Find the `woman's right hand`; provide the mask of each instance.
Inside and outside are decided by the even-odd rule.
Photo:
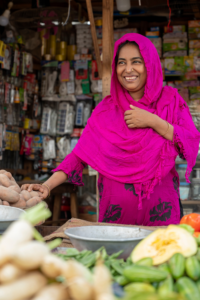
[[[47,198],[49,194],[49,190],[48,189],[45,185],[35,184],[24,184],[23,186],[22,184],[21,190],[27,190],[28,192],[35,191],[40,191],[38,192],[42,193],[42,198],[43,200]]]

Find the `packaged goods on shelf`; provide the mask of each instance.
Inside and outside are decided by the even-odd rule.
[[[114,30],[114,42],[121,38],[121,37],[127,33],[137,33],[137,31],[138,33],[137,28],[127,28],[125,29],[118,29]]]
[[[172,32],[185,32],[186,30],[186,26],[184,25],[176,25],[172,26],[166,26],[164,27],[164,31],[165,33]]]
[[[185,38],[183,39],[167,39],[163,40],[163,52],[182,50],[187,50],[187,39]]]
[[[193,48],[197,49],[200,49],[200,40],[190,40],[189,43],[189,48],[191,49],[195,49]]]
[[[180,76],[184,74],[184,57],[174,57],[172,58],[165,58],[165,75],[173,75]]]
[[[151,42],[153,43],[156,48],[160,58],[162,57],[162,40],[159,36],[158,38],[148,37]]]
[[[150,38],[148,37],[157,38],[158,38],[160,34],[160,32],[158,31],[146,31],[146,35],[145,33],[146,37]]]
[[[150,31],[155,31],[153,32],[158,31],[159,32],[160,31],[160,27],[152,27],[151,26]]]
[[[163,35],[163,39],[183,39],[187,38],[187,33],[185,32],[171,32],[167,33],[164,33]]]
[[[185,201],[183,200],[188,200],[190,197],[191,193],[190,184],[185,182],[180,182],[180,188],[179,186],[180,196],[180,200]]]
[[[188,21],[188,26],[189,28],[194,27],[195,28],[196,27],[200,27],[200,20],[190,20],[192,21]]]
[[[187,54],[187,50],[179,50],[175,51],[168,51],[164,53],[163,54],[164,59],[166,57],[171,57],[182,56],[180,57],[188,55]]]
[[[200,39],[200,27],[196,27],[190,28],[189,26],[188,31],[188,38],[192,40],[196,39]]]
[[[191,185],[192,199],[197,200],[199,200],[200,198],[200,178],[198,177],[196,178],[192,178]]]
[[[190,100],[200,100],[200,86],[195,86],[197,87],[189,87],[190,96]]]
[[[200,57],[200,49],[189,49],[189,55],[195,57]]]

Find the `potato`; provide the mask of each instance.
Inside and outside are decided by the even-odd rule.
[[[0,184],[1,182],[2,186],[7,187],[9,187],[13,184],[8,177],[4,174],[0,174]]]
[[[30,192],[31,198],[34,197],[40,197],[41,193],[36,191],[32,191]]]
[[[20,194],[21,190],[19,186],[16,184],[12,185],[8,188],[12,190],[13,190],[19,194]]]
[[[29,208],[36,205],[37,204],[43,200],[39,197],[34,197],[30,199],[26,202],[26,207]]]
[[[3,201],[3,205],[6,206],[10,206],[10,205],[7,201]]]
[[[6,201],[10,203],[17,203],[15,202],[19,201],[20,197],[18,193],[13,190],[7,188],[2,186],[0,186],[0,199],[3,199],[1,200]]]
[[[24,190],[23,191],[22,190],[20,194],[22,194],[26,202],[27,201],[30,199],[31,199],[31,195],[28,191]]]
[[[15,179],[11,176],[13,175],[9,172],[5,172],[4,175],[6,175],[10,180]]]
[[[20,198],[21,199],[17,202],[11,205],[13,207],[19,208],[23,209],[26,208],[26,201],[24,199]]]

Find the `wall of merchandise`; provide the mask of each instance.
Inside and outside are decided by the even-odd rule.
[[[102,82],[98,76],[98,72],[92,40],[90,26],[86,24],[79,24],[74,26],[72,31],[68,34],[62,34],[61,38],[45,29],[40,30],[41,50],[41,70],[35,70],[32,55],[25,49],[25,42],[19,37],[15,40],[10,41],[10,36],[6,37],[0,41],[0,132],[2,144],[0,144],[0,168],[12,170],[16,175],[17,179],[22,179],[27,176],[32,179],[43,179],[49,176],[54,168],[73,150],[85,127],[93,109],[102,99]],[[146,36],[154,43],[159,55],[163,70],[163,85],[170,85],[177,88],[189,106],[195,125],[200,129],[200,20],[188,21],[188,26],[180,25],[165,27],[152,27],[146,32]],[[187,184],[181,175],[186,167],[180,157],[177,161],[177,168],[180,174],[181,184],[181,200],[200,199],[200,169],[196,168],[192,177],[192,184]],[[100,53],[102,53],[102,20],[96,20],[96,31]],[[114,29],[114,37],[115,41],[126,33],[138,32],[137,28]],[[25,172],[27,161],[32,162],[32,168]]]

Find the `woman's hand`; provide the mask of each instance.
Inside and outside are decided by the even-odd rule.
[[[38,192],[42,193],[42,197],[41,197],[43,200],[47,198],[49,194],[49,191],[47,187],[43,185],[37,184],[26,184],[22,186],[21,189],[22,190],[27,190],[28,192],[35,191],[40,191]]]
[[[154,121],[155,115],[147,111],[136,107],[132,105],[130,105],[131,110],[127,110],[125,113],[125,117],[124,118],[129,128],[142,128],[153,127],[152,124]]]

